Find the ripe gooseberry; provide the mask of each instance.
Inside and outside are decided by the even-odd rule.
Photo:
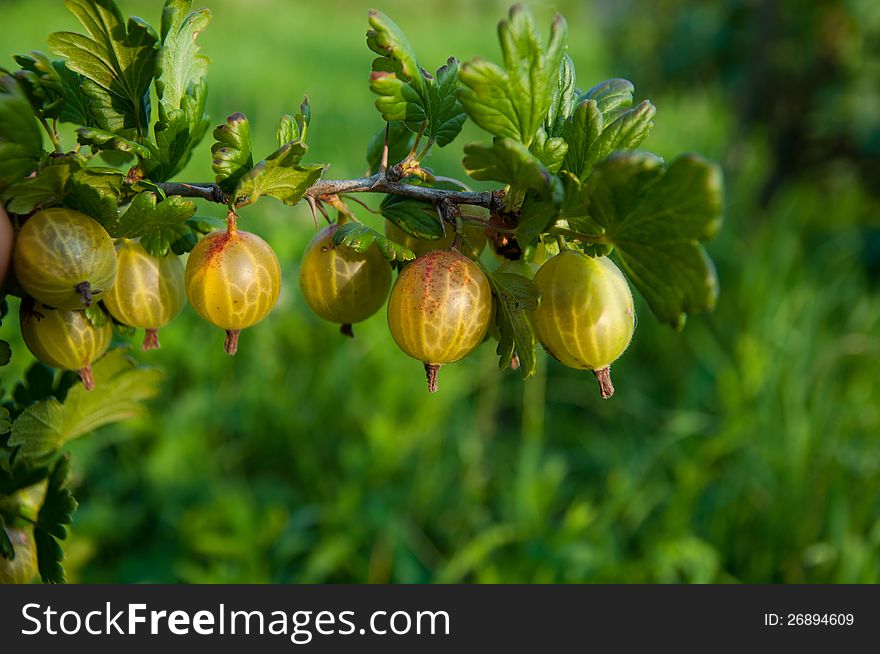
[[[430,392],[437,391],[437,373],[440,365],[460,360],[481,343],[488,327],[492,309],[492,298],[490,285],[481,269],[472,261],[455,250],[428,252],[405,266],[398,276],[388,301],[388,322],[391,333],[398,346],[408,355],[424,363]]]
[[[31,304],[23,301],[20,310],[20,328],[26,346],[37,359],[50,366],[61,369],[77,371],[87,391],[95,388],[90,364],[103,354],[108,348],[112,335],[112,328],[109,321],[100,326],[95,326],[82,311],[71,311],[59,309],[52,309],[38,303],[34,306],[26,306]]]
[[[9,266],[11,258],[13,239],[14,235],[12,225],[4,208],[0,204],[0,286],[5,279]]]
[[[452,246],[456,235],[455,231],[447,225],[445,235],[435,240],[425,240],[419,239],[409,234],[390,221],[386,220],[385,225],[385,235],[393,241],[410,249],[418,257],[430,252],[440,250],[449,250]],[[478,226],[470,225],[465,225],[463,229],[463,239],[465,243],[462,247],[465,253],[472,258],[477,259],[486,245],[488,240],[484,230]]]
[[[83,309],[106,293],[113,285],[118,267],[112,240],[104,228],[94,220],[84,214],[66,208],[53,208],[42,211],[27,219],[17,236],[13,256],[13,264],[17,279],[27,293],[47,306],[69,310]]]
[[[635,327],[635,317],[632,293],[624,276],[614,263],[606,257],[591,257],[573,250],[566,250],[544,262],[533,280],[541,293],[540,305],[531,315],[536,334],[547,352],[566,366],[593,371],[599,383],[601,396],[606,399],[615,393],[610,377],[610,366],[629,346]]]
[[[146,330],[143,345],[144,350],[159,349],[158,330],[178,315],[185,301],[184,278],[184,268],[179,258],[171,252],[162,258],[152,256],[136,241],[120,238],[116,244],[118,270],[115,284],[104,297],[104,302],[111,315],[125,325]]]
[[[391,284],[391,268],[374,244],[363,253],[346,246],[333,245],[332,239],[339,226],[334,224],[325,228],[314,237],[306,249],[300,266],[299,281],[304,298],[313,311],[325,320],[341,324],[341,332],[352,337],[351,325],[364,320],[374,314],[385,303]]]
[[[6,535],[12,545],[15,557],[11,560],[0,557],[0,584],[26,584],[37,574],[37,559],[35,542],[30,529],[25,529],[14,527],[0,527],[5,530]]]
[[[185,270],[185,283],[186,293],[192,306],[204,319],[226,331],[225,351],[232,356],[236,353],[240,331],[257,323],[269,313],[276,303],[280,290],[280,267],[275,253],[263,239],[253,233],[237,230],[231,220],[229,230],[209,233],[192,249]]]

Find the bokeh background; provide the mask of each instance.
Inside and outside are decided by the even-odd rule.
[[[643,147],[666,157],[694,150],[722,163],[727,181],[726,223],[708,249],[717,264],[722,288],[716,312],[691,318],[680,334],[658,324],[642,302],[636,340],[614,369],[617,395],[601,402],[593,378],[542,358],[536,377],[524,384],[516,372],[498,372],[493,345],[484,345],[464,362],[444,367],[436,396],[424,391],[422,366],[396,350],[381,313],[359,327],[350,341],[308,311],[297,290],[298,259],[315,229],[308,211],[267,200],[244,210],[240,224],[267,237],[282,260],[285,288],[274,314],[244,335],[235,359],[222,354],[222,335],[189,310],[161,334],[163,350],[139,358],[166,371],[164,389],[146,419],[113,426],[72,444],[79,506],[67,551],[69,577],[87,582],[880,582],[880,71],[880,4],[870,0],[804,3],[793,0],[597,1],[532,4],[544,27],[557,7],[569,20],[570,48],[582,89],[608,77],[626,77],[659,107],[654,131]],[[368,4],[358,1],[204,0],[215,16],[200,43],[211,58],[209,108],[214,125],[236,110],[249,115],[257,154],[271,152],[279,113],[294,112],[304,93],[312,100],[311,160],[331,162],[329,177],[359,176],[365,169],[365,145],[382,124],[367,85],[371,55],[364,42]],[[449,56],[499,58],[494,26],[507,9],[501,2],[378,0],[373,3],[404,27],[425,66],[436,68]],[[2,65],[12,65],[11,54],[45,47],[49,31],[79,28],[58,0],[2,0]],[[459,177],[462,142],[487,138],[470,124],[457,142],[431,155],[430,166]],[[210,180],[209,139],[201,145],[181,180]],[[158,25],[161,2],[122,0],[121,7]],[[3,376],[16,377],[31,361],[22,350]],[[14,338],[9,320],[2,337]]]

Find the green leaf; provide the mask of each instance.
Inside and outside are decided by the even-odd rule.
[[[277,198],[285,204],[292,205],[299,201],[311,185],[319,179],[324,169],[323,164],[312,164],[300,165],[301,160],[308,148],[300,142],[294,141],[284,145],[243,175],[240,179],[233,196],[238,207],[254,203],[264,194]]]
[[[590,99],[595,101],[599,111],[603,114],[603,118],[606,123],[611,122],[632,105],[634,94],[634,85],[629,80],[621,79],[609,79],[595,85],[581,96],[580,100]]]
[[[248,119],[241,113],[234,113],[228,117],[226,123],[215,128],[213,135],[216,142],[212,145],[211,151],[213,156],[212,168],[216,175],[216,180],[222,189],[228,194],[233,192],[241,177],[253,168],[253,161],[249,125]]]
[[[134,154],[146,158],[150,157],[150,150],[145,146],[117,135],[115,133],[91,127],[82,127],[77,130],[77,141],[82,145],[91,146],[93,150],[111,150]]]
[[[195,214],[196,204],[192,201],[179,196],[171,196],[164,200],[160,201],[155,193],[150,191],[143,191],[134,197],[129,207],[119,218],[117,222],[106,227],[109,233],[114,238],[122,237],[132,239],[144,236],[152,232],[184,223]]]
[[[567,32],[565,20],[559,15],[554,18],[551,28],[550,40],[545,51],[531,14],[520,5],[514,5],[507,20],[501,22],[498,29],[505,68],[479,58],[462,65],[459,77],[463,86],[459,89],[459,97],[468,116],[481,127],[497,137],[506,137],[530,146],[538,128],[545,119],[556,97]]]
[[[432,203],[420,201],[396,195],[386,195],[380,205],[379,210],[383,217],[388,220],[408,234],[422,240],[434,240],[442,238],[444,234],[435,208]]]
[[[557,173],[560,169],[562,165],[568,149],[568,144],[563,138],[557,137],[548,137],[544,129],[539,128],[530,148],[532,152],[544,165],[550,173]]]
[[[525,145],[513,139],[496,137],[491,147],[480,144],[469,144],[465,146],[464,167],[470,176],[478,180],[492,180],[504,183],[521,190],[533,189],[559,203],[562,197],[562,187],[560,182]]]
[[[36,362],[26,371],[23,380],[17,384],[13,392],[15,403],[20,406],[25,407],[36,402],[55,396],[54,371],[43,363]]]
[[[34,533],[37,552],[38,568],[44,583],[66,583],[66,578],[61,562],[63,558],[63,551],[58,541],[67,538],[67,526],[72,522],[72,515],[78,506],[68,486],[69,470],[69,453],[58,460],[51,471],[45,497],[39,512]]]
[[[656,112],[655,106],[646,100],[631,109],[626,109],[628,97],[631,103],[631,83],[629,95],[624,97],[620,94],[599,94],[597,99],[604,103],[599,104],[596,98],[584,98],[578,104],[573,114],[562,127],[563,135],[570,146],[562,168],[577,176],[581,180],[585,180],[591,173],[594,165],[616,150],[634,149],[645,139],[653,126],[653,118]],[[621,82],[626,80],[611,80]]]
[[[713,308],[717,296],[718,286],[714,267],[700,243],[714,236],[722,224],[723,182],[719,167],[694,155],[682,155],[665,168],[658,158],[642,153],[617,154],[598,165],[584,187],[584,199],[591,219],[605,230],[603,241],[614,245],[622,268],[646,299],[658,320],[678,328],[684,325],[686,315]]]
[[[166,256],[171,250],[178,254],[190,251],[195,246],[197,239],[187,221],[183,223],[168,225],[152,231],[140,238],[139,242],[149,254],[160,258]]]
[[[25,215],[37,208],[47,207],[60,203],[67,193],[67,186],[71,173],[71,167],[68,162],[58,162],[57,165],[49,165],[43,168],[36,176],[28,178],[8,188],[3,194],[3,198],[8,201],[7,207],[10,212]]]
[[[339,227],[333,234],[333,245],[350,247],[359,252],[364,252],[375,244],[383,256],[390,262],[411,260],[416,257],[410,249],[398,244],[360,222],[349,222]]]
[[[17,84],[11,77],[3,76],[0,80],[0,192],[11,185],[22,180],[38,167],[42,152],[42,136],[28,100],[23,96]]]
[[[35,115],[47,119],[56,119],[61,115],[65,102],[61,79],[58,71],[46,55],[35,50],[29,55],[14,55],[14,59],[22,68],[13,74],[22,91],[32,106]]]
[[[192,0],[167,0],[162,14],[161,33],[161,46],[158,53],[155,84],[158,101],[158,119],[154,129],[155,142],[152,146],[153,158],[144,166],[147,177],[159,181],[170,179],[184,168],[190,158],[194,148],[204,136],[209,124],[205,114],[207,90],[206,77],[209,59],[200,53],[196,38],[211,22],[211,12],[207,9],[191,10]]]
[[[68,68],[86,77],[82,88],[91,101],[91,109],[98,127],[111,132],[145,134],[149,123],[150,106],[149,89],[156,67],[156,49],[158,38],[153,29],[141,19],[133,17],[126,22],[113,0],[66,0],[65,5],[80,21],[88,36],[70,32],[56,32],[50,35],[48,40],[50,48],[55,54],[66,57]]]
[[[563,55],[558,72],[556,86],[553,92],[550,107],[544,123],[545,131],[551,136],[561,136],[563,122],[573,113],[576,102],[576,77],[574,63],[567,53]]]
[[[496,299],[494,318],[499,329],[500,337],[496,352],[500,356],[498,368],[505,369],[509,367],[514,353],[519,357],[521,375],[526,379],[534,374],[536,364],[535,351],[537,340],[527,312],[538,309],[539,293],[532,281],[518,274],[493,272],[488,276]]]
[[[276,137],[279,147],[292,141],[300,141],[304,143],[306,139],[310,122],[310,106],[308,98],[306,96],[300,106],[300,112],[294,116],[283,114],[281,117],[279,127],[276,133]]]
[[[119,348],[110,352],[92,366],[95,389],[87,392],[80,383],[70,389],[63,404],[53,397],[33,404],[20,414],[13,424],[9,445],[22,447],[19,456],[34,461],[42,461],[70,441],[107,424],[144,415],[145,409],[142,402],[157,395],[161,373],[158,369],[140,368]]]
[[[404,159],[411,150],[415,137],[414,133],[407,128],[403,122],[397,121],[388,122],[388,139],[389,151],[388,164],[392,165]],[[384,127],[372,137],[368,145],[367,154],[367,162],[370,168],[370,175],[375,174],[379,169],[385,141],[386,131]]]
[[[116,170],[92,167],[79,169],[72,172],[67,184],[63,205],[81,212],[91,217],[106,227],[112,225],[117,221],[118,213],[117,208],[121,197],[124,178],[123,174]]]
[[[374,10],[369,13],[370,29],[367,34],[368,47],[381,56],[374,61],[370,85],[371,90],[380,96],[376,101],[376,106],[386,121],[402,121],[411,131],[416,132],[426,123],[425,136],[442,147],[455,139],[460,132],[466,117],[462,106],[457,97],[459,61],[450,57],[434,76],[429,75],[418,65],[414,51],[406,37],[397,25],[382,13]]]

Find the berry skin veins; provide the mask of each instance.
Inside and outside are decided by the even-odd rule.
[[[406,266],[399,275],[391,294],[388,306],[388,319],[393,338],[401,349],[410,356],[430,365],[454,362],[466,356],[482,341],[488,327],[492,304],[491,288],[484,274],[477,265],[456,251],[435,251],[422,256]]]

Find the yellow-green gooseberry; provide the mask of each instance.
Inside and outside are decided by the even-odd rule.
[[[530,316],[538,338],[546,351],[566,366],[593,371],[598,380],[602,397],[607,399],[615,392],[610,377],[610,366],[627,348],[633,335],[635,324],[633,297],[625,277],[608,257],[591,257],[573,250],[566,250],[544,262],[535,276],[535,283],[540,293],[540,305]]]
[[[23,302],[20,311],[20,329],[26,346],[37,359],[50,366],[61,369],[77,371],[86,389],[91,391],[94,387],[91,364],[107,350],[112,336],[112,328],[108,320],[101,326],[94,325],[82,311],[73,311],[50,308],[38,303],[33,305]]]
[[[89,307],[93,301],[100,299],[113,285],[117,269],[117,262],[112,239],[103,227],[87,215],[66,208],[50,208],[35,214],[25,222],[17,236],[13,253],[13,264],[17,279],[27,293],[45,305],[65,310],[79,310]]]
[[[179,314],[185,302],[184,267],[177,255],[170,253],[163,257],[156,257],[150,254],[136,241],[120,238],[116,244],[118,270],[115,284],[104,297],[104,302],[112,317],[126,325],[145,330],[143,350],[159,349],[158,329],[166,325]]]
[[[455,250],[442,250],[427,253],[405,266],[398,276],[388,301],[388,323],[392,336],[399,347],[408,355],[424,363],[430,392],[437,390],[437,373],[440,365],[460,360],[480,344],[488,328],[492,309],[492,298],[490,285],[481,269],[471,260]]]
[[[228,231],[214,232],[205,236],[190,253],[185,270],[185,285],[187,297],[193,307],[204,319],[226,331],[225,351],[231,355],[236,353],[240,331],[257,323],[269,313],[276,303],[280,290],[280,267],[276,256],[271,247],[257,235],[231,227]]]
[[[340,324],[342,333],[352,336],[352,325],[368,318],[381,308],[388,295],[391,284],[391,267],[374,244],[362,253],[344,245],[333,245],[332,238],[338,227],[336,223],[320,231],[312,240],[306,249],[300,267],[299,280],[300,288],[307,303],[317,315],[328,321]]]

